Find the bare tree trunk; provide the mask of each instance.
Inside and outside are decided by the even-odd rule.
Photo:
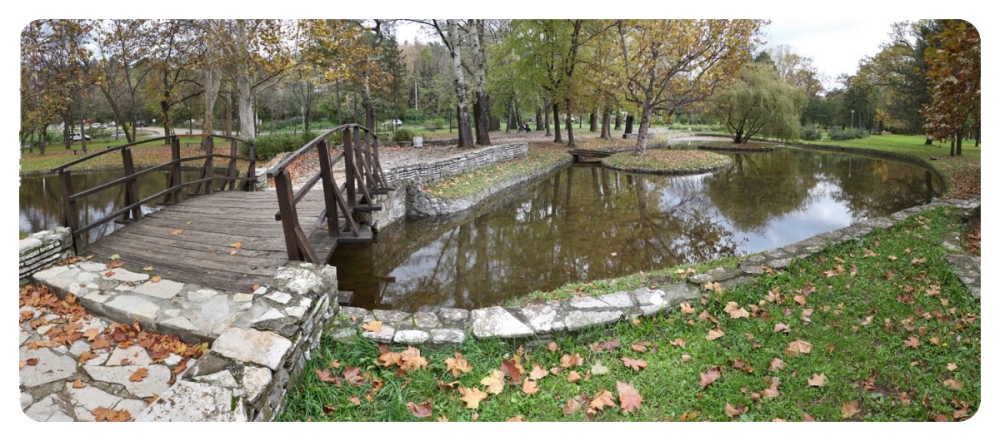
[[[213,132],[213,119],[215,103],[218,97],[221,86],[221,73],[218,67],[212,66],[205,70],[205,93],[204,91],[205,105],[204,116],[202,124],[203,149],[205,145],[205,139],[209,138]]]
[[[598,130],[598,110],[593,110],[590,116],[590,132],[597,132]]]
[[[546,136],[552,136],[550,123],[549,116],[549,112],[544,112],[544,125],[545,131]],[[549,97],[546,97],[544,105],[544,108],[549,109],[551,102]]]
[[[541,127],[543,115],[542,117],[542,110],[540,107],[536,107],[536,110],[534,122],[535,126],[535,130],[539,130]]]
[[[626,138],[633,133],[633,123],[634,119],[633,115],[630,114],[626,116],[625,123],[625,127],[624,131],[623,138]]]
[[[238,102],[239,132],[240,139],[248,140],[252,140],[256,138],[256,134],[254,130],[254,116],[252,94],[249,73],[245,73],[241,72],[237,79]]]
[[[615,110],[615,121],[614,130],[621,130],[622,118],[620,109]]]

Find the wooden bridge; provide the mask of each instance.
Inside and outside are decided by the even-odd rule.
[[[378,137],[360,125],[347,124],[327,131],[285,158],[267,171],[267,178],[273,181],[275,191],[256,191],[258,178],[255,174],[255,146],[235,138],[214,136],[230,141],[229,154],[217,154],[211,138],[205,138],[202,155],[181,157],[180,140],[177,136],[161,137],[109,148],[65,164],[53,170],[60,175],[63,193],[63,209],[66,225],[72,230],[74,246],[79,256],[93,255],[92,260],[108,263],[113,258],[128,270],[223,290],[250,290],[253,284],[268,284],[278,268],[291,261],[325,263],[338,243],[371,241],[371,233],[357,223],[354,214],[382,209],[374,201],[374,196],[392,191],[385,181],[378,157]],[[97,157],[119,152],[123,166],[123,177],[79,192],[73,188],[70,168]],[[102,218],[81,226],[79,207],[82,197],[110,189],[118,189],[124,196],[119,209]],[[161,142],[170,145],[172,160],[136,172],[131,153],[138,144]],[[320,169],[304,184],[294,191],[289,168],[298,158],[316,154]],[[138,177],[158,171],[168,174],[167,188],[150,195],[139,195]],[[88,231],[112,221],[128,225],[91,243],[82,240]],[[182,180],[182,167],[187,162],[200,171],[195,179]],[[162,209],[144,215],[140,206],[161,199]],[[246,173],[239,173],[237,163],[247,163]],[[222,173],[215,160],[221,160],[227,165]],[[343,183],[338,184],[336,176],[343,176]]]

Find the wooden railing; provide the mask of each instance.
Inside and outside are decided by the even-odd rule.
[[[213,193],[213,182],[223,181],[218,190],[241,190],[252,191],[256,189],[255,160],[255,146],[237,138],[215,135],[214,137],[230,140],[229,155],[215,153],[212,138],[205,138],[204,154],[182,158],[180,151],[180,138],[185,136],[172,135],[144,140],[107,148],[54,168],[51,172],[59,174],[62,188],[62,199],[65,225],[71,229],[74,247],[79,254],[85,246],[81,239],[83,234],[92,229],[113,220],[124,223],[142,219],[141,206],[160,197],[164,197],[163,204],[180,203],[184,197],[182,190],[189,186],[196,186],[192,195]],[[123,176],[110,182],[80,191],[74,191],[70,167],[116,152],[120,153],[123,166]],[[79,225],[78,201],[86,196],[118,186],[124,186],[124,201],[118,210],[86,225]],[[139,145],[158,142],[169,144],[171,148],[171,161],[137,171],[132,156],[132,148]],[[161,170],[168,170],[168,181],[165,189],[152,195],[140,198],[137,181],[140,177]],[[199,178],[186,182],[182,180],[182,163],[204,160]],[[229,160],[225,176],[216,176],[214,162],[216,158]],[[238,159],[248,160],[249,164],[245,177],[238,176],[237,163]],[[248,154],[245,159],[238,156],[239,143],[248,144]],[[189,135],[194,138],[202,135]]]
[[[348,239],[352,237],[357,238],[361,235],[358,224],[352,215],[356,212],[381,210],[381,206],[373,203],[373,195],[383,194],[392,190],[385,181],[378,155],[379,142],[378,136],[359,124],[346,124],[324,132],[268,170],[267,177],[273,179],[277,195],[279,210],[274,219],[281,221],[289,260],[320,263],[309,239],[326,223],[329,237]],[[299,223],[296,204],[321,180],[325,207],[307,233]],[[288,167],[304,155],[313,151],[317,152],[320,169],[295,192]],[[334,166],[342,161],[345,175],[344,184],[338,185],[334,176]],[[337,134],[341,135],[342,150],[331,156],[331,138],[335,138]],[[343,230],[340,223],[341,213],[344,220]]]

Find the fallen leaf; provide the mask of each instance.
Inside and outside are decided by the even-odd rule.
[[[947,366],[947,370],[952,371],[956,370],[959,367],[954,363],[948,363]]]
[[[787,333],[791,330],[790,329],[788,325],[783,323],[777,323],[774,327],[774,333],[783,332]]]
[[[579,410],[582,405],[582,403],[576,400],[571,398],[562,408],[562,412],[565,416],[573,413]]]
[[[79,361],[81,365],[86,363],[88,360],[98,358],[98,355],[90,351],[85,351],[80,354]]]
[[[683,354],[680,359],[682,362],[686,362],[691,360],[692,358],[693,357],[688,354]]]
[[[179,234],[183,233],[184,230],[182,229],[175,229],[170,232],[171,235],[179,235]]]
[[[631,348],[632,349],[638,352],[643,353],[647,351],[647,347],[652,343],[648,341],[643,341],[638,343],[637,343],[630,346]]]
[[[382,326],[382,321],[371,321],[366,323],[362,325],[362,329],[375,333],[381,332]]]
[[[850,418],[854,416],[858,411],[858,403],[856,400],[848,403],[842,403],[841,408],[842,417],[846,419],[846,418]]]
[[[963,384],[957,380],[953,379],[947,379],[942,383],[946,386],[954,390],[958,390],[962,388]]]
[[[578,381],[582,378],[581,375],[574,370],[575,371],[570,371],[567,378],[570,383],[574,383]]]
[[[349,396],[349,401],[356,406],[358,406],[361,404],[360,399],[359,397],[355,396],[351,396],[350,398]]]
[[[459,399],[466,403],[466,408],[471,409],[478,409],[480,402],[488,397],[487,393],[476,388],[467,388],[460,386],[458,388],[459,392],[463,396]]]
[[[406,350],[401,353],[401,361],[400,365],[402,369],[408,372],[420,369],[428,365],[428,361],[420,355],[419,349],[409,346]]]
[[[686,339],[682,338],[677,338],[671,341],[670,340],[670,344],[674,346],[679,346],[683,348],[686,347]]]
[[[148,374],[147,368],[139,368],[128,378],[132,382],[141,382]]]
[[[86,387],[85,386],[84,384],[80,379],[76,379],[72,384],[72,387],[77,389]]]
[[[617,389],[619,396],[619,401],[622,411],[626,414],[636,409],[641,405],[643,398],[631,384],[623,383],[619,381],[616,381]]]
[[[781,394],[777,390],[778,384],[779,386],[780,381],[778,377],[771,377],[771,381],[769,387],[762,391],[762,396],[768,398],[774,398],[779,396]]]
[[[699,384],[703,389],[715,381],[719,378],[721,374],[721,370],[716,367],[711,367],[705,372],[699,372],[701,380]]]
[[[590,372],[594,375],[603,375],[609,373],[609,368],[603,365],[599,359],[591,368]]]
[[[236,242],[232,244],[231,243],[231,247],[238,249],[242,249],[243,245],[241,242]]]
[[[518,414],[517,416],[510,418],[507,419],[506,422],[523,422],[523,415]]]
[[[741,405],[739,406],[734,406],[729,403],[726,403],[724,412],[728,417],[734,418],[744,413],[745,411],[745,407]]]
[[[919,339],[915,336],[910,335],[909,339],[905,340],[903,344],[908,347],[916,349],[919,345]]]
[[[486,386],[486,392],[494,394],[498,394],[502,392],[504,385],[504,373],[499,370],[492,370],[489,376],[483,378],[479,383]]]
[[[742,318],[746,318],[750,316],[749,312],[745,309],[741,307],[735,302],[728,302],[724,310],[725,312],[729,313],[731,318],[736,319]]]
[[[558,346],[554,341],[550,341],[547,345],[546,347],[550,352],[554,352],[558,351]]]
[[[684,314],[693,314],[695,310],[694,309],[689,303],[685,302],[680,304],[680,311]]]
[[[643,360],[639,359],[634,359],[627,357],[622,357],[621,359],[624,363],[626,367],[631,368],[635,371],[639,371],[647,367],[647,362]]]
[[[532,395],[536,394],[539,390],[535,381],[528,380],[524,381],[521,389],[525,394]]]
[[[432,412],[432,399],[428,398],[426,402],[418,404],[414,404],[413,402],[407,402],[407,408],[410,413],[419,418],[426,418],[431,416]]]
[[[614,397],[610,392],[606,390],[601,390],[594,398],[590,400],[588,407],[588,414],[594,414],[598,411],[603,410],[604,407],[610,406],[614,406]]]
[[[501,370],[505,375],[509,376],[512,384],[521,384],[521,374],[524,370],[519,361],[520,357],[521,356],[515,355],[515,359],[511,360],[505,359],[501,361]]]
[[[532,371],[529,374],[529,380],[537,380],[543,378],[548,375],[548,371],[541,368],[538,363],[534,363]]]
[[[152,266],[145,266],[143,269],[143,271],[150,271],[154,270],[154,267]]]
[[[565,368],[569,368],[573,366],[578,366],[582,365],[583,361],[579,354],[573,353],[575,354],[564,354],[561,358],[561,367]]]
[[[460,352],[454,352],[454,358],[449,358],[445,360],[447,369],[450,370],[454,378],[456,378],[462,373],[467,373],[471,371],[472,367]]]
[[[400,364],[402,359],[402,354],[394,352],[385,352],[378,357],[378,361],[382,366],[387,367]]]
[[[810,353],[811,351],[812,345],[805,341],[797,340],[790,343],[786,351],[789,355],[797,355],[800,353]]]
[[[116,253],[109,256],[109,260],[115,261],[121,258],[119,254]]]
[[[161,277],[157,275],[150,277],[149,282],[152,283],[157,283],[161,281]]]
[[[709,330],[708,334],[705,336],[706,340],[712,341],[717,339],[725,335],[724,331],[720,328],[716,328],[716,329]]]
[[[819,374],[815,374],[807,381],[809,386],[823,387],[825,384],[826,378],[825,374],[821,373]]]
[[[91,413],[95,418],[95,422],[102,422],[106,421],[111,422],[120,422],[131,421],[132,417],[127,410],[114,410],[101,406],[91,411]]]

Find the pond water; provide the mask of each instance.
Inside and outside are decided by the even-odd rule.
[[[19,194],[19,227],[22,232],[32,233],[65,225],[63,217],[62,198],[62,185],[58,175],[34,175],[20,177]],[[83,226],[104,217],[120,208],[124,199],[124,186],[119,185],[82,198],[78,203],[79,213],[79,225]],[[73,187],[77,192],[110,182],[123,176],[123,170],[105,170],[101,171],[75,172],[71,174]],[[167,172],[152,172],[138,178],[138,189],[140,198],[148,197],[167,188]],[[83,239],[87,244],[124,226],[114,222],[108,222],[85,233]],[[154,201],[143,205],[142,210],[144,214],[155,211],[160,208]],[[186,181],[200,176],[198,171],[182,171],[182,179]]]
[[[882,216],[933,200],[941,192],[941,183],[931,172],[910,164],[844,154],[816,152],[789,148],[767,153],[722,153],[734,158],[731,166],[713,173],[689,176],[638,175],[605,169],[598,166],[575,164],[518,190],[494,203],[458,218],[397,222],[382,229],[373,245],[339,245],[329,263],[337,267],[340,289],[355,292],[352,306],[413,311],[437,307],[476,308],[501,304],[505,299],[539,290],[550,290],[568,282],[611,278],[665,267],[773,249],[868,218]]]

